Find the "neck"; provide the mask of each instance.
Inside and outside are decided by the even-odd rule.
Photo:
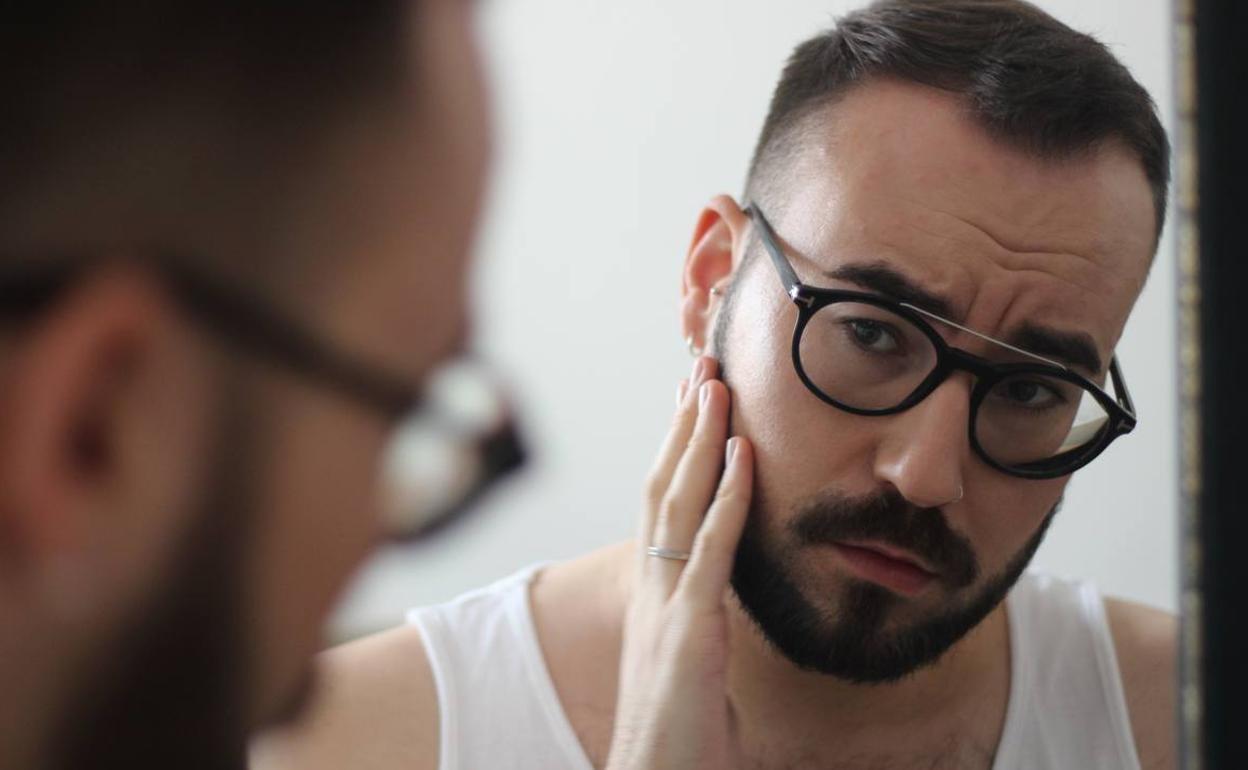
[[[869,744],[877,738],[885,748],[896,748],[898,740],[918,742],[958,732],[963,720],[974,718],[1000,727],[1009,688],[1009,637],[1004,605],[996,609],[934,664],[925,667],[897,682],[874,685],[852,684],[833,677],[797,668],[767,643],[743,609],[733,601],[729,615],[730,643],[729,694],[746,742],[755,735],[768,745],[811,745],[811,740],[833,742],[843,749],[847,738]]]

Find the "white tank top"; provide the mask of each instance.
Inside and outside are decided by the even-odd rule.
[[[411,611],[407,617],[422,633],[436,685],[440,718],[440,770],[593,770],[563,710],[540,649],[528,599],[528,587],[540,564],[445,604]],[[1012,676],[1005,723],[992,770],[1140,770],[1115,654],[1100,594],[1093,586],[1029,573],[1018,582],[1007,600]]]

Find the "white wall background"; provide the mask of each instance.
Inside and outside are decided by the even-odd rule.
[[[472,522],[430,545],[382,553],[361,575],[334,624],[340,634],[394,624],[408,606],[440,601],[537,560],[566,558],[632,535],[642,481],[670,417],[676,383],[690,365],[679,335],[676,310],[679,270],[699,208],[715,192],[739,193],[750,153],[781,65],[793,46],[857,3],[848,0],[627,0],[499,0],[482,5],[482,39],[494,81],[499,153],[493,196],[481,240],[478,297],[480,347],[509,373],[537,453],[533,466],[493,498]],[[1172,241],[1167,236],[1146,290],[1128,326],[1118,353],[1142,419],[1138,429],[1073,479],[1062,511],[1035,564],[1058,574],[1093,578],[1105,591],[1173,609],[1177,603],[1176,434]],[[1078,29],[1094,33],[1114,50],[1157,99],[1168,128],[1172,126],[1169,0],[1041,0],[1038,4]]]

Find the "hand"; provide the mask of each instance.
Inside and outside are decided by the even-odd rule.
[[[730,396],[724,384],[715,378],[719,368],[712,358],[699,358],[690,382],[680,384],[678,412],[649,479],[639,538],[635,583],[624,631],[615,728],[607,764],[608,770],[723,770],[736,766],[734,716],[726,694],[728,640],[725,601],[736,548],[746,517],[752,486],[752,453],[748,442],[739,436],[726,443]],[[646,555],[651,545],[692,553],[688,562]]]

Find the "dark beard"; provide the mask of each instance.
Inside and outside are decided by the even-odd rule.
[[[241,581],[252,492],[256,454],[255,425],[249,420],[244,398],[223,398],[218,434],[201,508],[171,565],[171,574],[106,650],[100,650],[90,678],[84,682],[50,747],[55,760],[47,765],[61,770],[175,768],[182,770],[223,770],[244,767],[247,700]]]
[[[938,614],[890,630],[889,619],[904,599],[877,585],[849,578],[836,598],[834,614],[814,604],[802,591],[790,565],[810,547],[840,539],[870,538],[907,548],[937,568],[943,587],[952,591],[968,591],[979,571],[968,543],[948,527],[937,509],[916,509],[894,492],[862,501],[830,495],[801,508],[786,527],[786,546],[777,546],[764,530],[764,519],[757,508],[752,509],[735,558],[732,586],[739,602],[767,641],[796,666],[857,684],[894,682],[937,660],[997,607],[1020,577],[1039,546],[1059,506],[1055,504],[1040,527],[1000,573],[991,577],[965,598],[942,609]]]
[[[857,684],[894,682],[936,661],[1005,599],[1039,548],[1062,501],[1055,504],[1034,534],[1005,567],[962,601],[950,604],[942,613],[899,629],[885,630],[893,610],[904,600],[878,585],[851,578],[841,590],[834,614],[819,608],[806,597],[789,567],[807,546],[827,544],[838,539],[876,539],[907,548],[939,570],[945,589],[965,592],[975,583],[980,569],[969,541],[949,527],[939,509],[915,509],[895,491],[856,501],[832,493],[807,503],[791,516],[786,547],[774,542],[766,533],[762,503],[755,497],[738,547],[731,584],[738,601],[766,640],[795,666]],[[720,378],[728,385],[727,341],[739,288],[745,284],[746,266],[757,263],[755,243],[728,289],[715,322],[712,354],[719,358]]]

